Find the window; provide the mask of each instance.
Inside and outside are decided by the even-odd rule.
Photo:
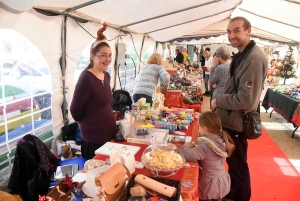
[[[149,46],[149,47],[145,53],[144,52],[143,59],[142,60],[144,64],[146,64],[148,59],[154,52],[154,47],[153,46]]]
[[[134,48],[133,43],[126,48],[126,54],[129,54],[131,58],[126,58],[125,60],[126,64],[124,67],[120,67],[119,70],[119,74],[121,83],[121,88],[127,91],[132,95],[135,85],[135,76],[137,72],[137,67],[139,59]]]
[[[49,147],[53,138],[52,114],[51,109],[52,85],[52,80],[48,65],[39,50],[26,38],[16,31],[8,29],[0,29],[0,176],[0,183],[9,177],[11,169],[10,163],[13,162],[15,149],[17,141],[27,134],[34,134],[47,144]]]

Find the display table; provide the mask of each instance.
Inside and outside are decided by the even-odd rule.
[[[270,114],[270,118],[274,110],[279,114],[284,117],[287,121],[293,123],[295,129],[293,132],[292,137],[294,137],[294,134],[300,125],[300,118],[294,118],[294,115],[299,105],[300,101],[300,100],[293,98],[292,98],[288,95],[282,93],[273,88],[268,88],[268,89],[262,103],[262,106],[266,109],[266,113],[271,106],[273,109]]]
[[[197,162],[191,162],[187,161],[190,165],[195,167],[185,168],[181,168],[176,174],[166,178],[172,179],[179,180],[182,182],[190,182],[194,185],[190,188],[187,188],[183,186],[181,186],[181,192],[182,200],[185,201],[198,201],[198,183],[199,171],[199,167]],[[190,128],[186,131],[182,131],[186,133],[186,136],[192,136],[192,139],[195,140],[197,139],[199,130],[198,129],[198,119],[197,119],[188,127]],[[131,143],[125,142],[120,142],[123,144],[128,144],[136,146],[140,146],[141,148],[135,155],[135,160],[137,161],[141,161],[141,159],[143,152],[146,148],[149,145]],[[148,168],[144,167],[143,169],[137,169],[136,167],[134,174],[143,174],[147,176],[154,176]],[[96,159],[101,160],[105,160],[109,157],[107,156],[98,154],[93,158]]]
[[[169,108],[174,107],[181,108],[194,109],[195,112],[197,112],[201,113],[201,104],[195,104],[191,105],[187,104],[184,103],[181,95],[182,91],[180,90],[172,90],[174,91],[169,91],[163,92],[165,100],[164,101],[164,106],[168,107]]]

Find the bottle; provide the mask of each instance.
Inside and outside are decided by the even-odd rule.
[[[129,106],[126,106],[125,114],[130,114],[130,110]]]
[[[126,109],[124,115],[124,119],[127,119],[125,120],[130,121],[130,119],[131,115],[129,106],[126,106]]]

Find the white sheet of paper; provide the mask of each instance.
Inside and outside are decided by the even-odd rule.
[[[106,143],[95,151],[95,154],[100,154],[110,156],[111,150],[116,147],[117,148],[119,148],[121,152],[121,154],[125,153],[126,150],[130,150],[134,155],[140,150],[140,147],[136,146],[129,145],[116,143],[110,142],[106,142]]]

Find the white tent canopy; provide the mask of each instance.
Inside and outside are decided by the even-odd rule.
[[[113,0],[103,1],[99,0],[94,2],[99,2],[77,9],[74,13],[96,21],[102,20],[107,22],[117,28],[126,28],[136,33],[147,34],[157,41],[163,42],[189,34],[202,28],[230,17],[243,16],[247,18],[257,30],[261,30],[293,41],[300,42],[300,0],[289,1],[285,0],[226,0],[205,0],[187,1],[171,0],[161,1],[155,0],[151,1],[137,0],[126,1],[118,0]],[[29,10],[33,7],[46,7],[51,10],[61,10],[74,7],[89,1],[76,0],[72,1],[62,0],[55,0],[51,1],[43,0],[26,0],[22,1],[12,0],[1,0],[6,8],[12,12],[17,13],[23,12]],[[208,35],[213,33],[207,32]]]
[[[227,40],[227,36],[223,37],[226,33],[227,26],[230,20],[231,19],[225,19],[209,25],[203,28],[196,31],[177,38],[170,41],[171,42],[193,41],[202,40],[202,42],[200,43],[209,44],[209,41],[202,39],[212,39],[212,44],[215,39],[216,43],[220,43],[219,41],[224,39],[223,43],[228,43],[229,45],[229,41]],[[252,28],[251,34],[252,38],[257,38],[262,40],[269,41],[271,43],[280,43],[291,44],[293,45],[298,44],[296,41],[277,35],[273,33],[264,31],[260,29],[253,27]],[[196,44],[198,44],[197,41]],[[268,44],[267,42],[266,45]]]
[[[217,39],[209,39],[211,43],[228,43],[224,36],[229,17],[244,16],[250,21],[253,27],[253,36],[273,42],[300,44],[300,0],[289,1],[285,0],[197,0],[190,1],[174,0],[126,0],[92,0],[50,0],[0,0],[0,28],[14,30],[21,34],[31,41],[40,51],[48,65],[52,76],[52,107],[54,135],[58,136],[64,123],[61,107],[63,100],[63,87],[68,90],[67,101],[70,106],[75,86],[74,71],[84,49],[94,40],[87,32],[94,36],[104,20],[109,26],[105,33],[111,47],[116,47],[117,42],[122,42],[129,46],[133,44],[138,55],[142,57],[149,48],[157,47],[157,51],[162,50],[161,45],[155,42],[176,41],[185,38],[193,37],[198,40],[210,36],[222,36]],[[61,56],[66,57],[65,73],[62,70],[59,61]],[[113,89],[120,89],[117,76],[111,78],[117,80],[116,84],[112,84]],[[64,47],[62,34],[66,29],[66,37],[65,52],[63,51]],[[112,74],[116,75],[115,68],[113,67]],[[113,48],[114,58],[117,50]],[[89,23],[77,23],[85,21]],[[112,65],[117,66],[116,61]],[[72,119],[69,113],[68,119]]]

